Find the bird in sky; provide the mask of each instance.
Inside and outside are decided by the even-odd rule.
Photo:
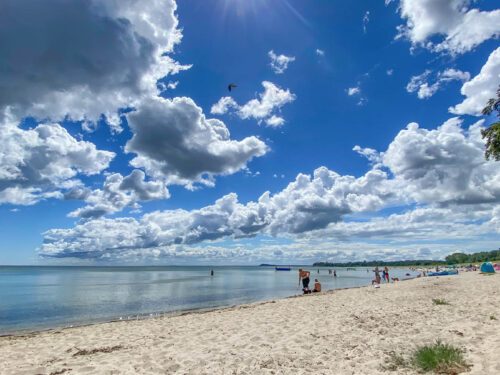
[[[237,87],[237,85],[233,83],[231,83],[228,85],[228,89],[231,93],[232,89],[233,89]]]

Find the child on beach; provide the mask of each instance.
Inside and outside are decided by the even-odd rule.
[[[314,289],[311,291],[314,293],[321,292],[321,283],[317,280],[319,279],[315,279]]]

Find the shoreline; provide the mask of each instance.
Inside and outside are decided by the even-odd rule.
[[[465,361],[472,366],[469,374],[487,374],[500,373],[500,334],[500,275],[486,277],[474,271],[454,276],[416,278],[375,288],[368,286],[329,290],[319,294],[297,295],[279,299],[205,310],[184,312],[143,320],[116,321],[42,332],[21,336],[0,337],[0,349],[5,365],[5,374],[51,374],[65,370],[64,374],[147,374],[151,373],[184,374],[286,374],[290,373],[305,374],[418,374],[412,369],[399,369],[392,372],[383,367],[392,353],[407,355],[418,346],[441,340],[464,350]],[[443,306],[433,304],[433,299],[443,299],[450,303]]]
[[[173,291],[172,287],[167,288],[159,287],[163,282],[163,278],[168,281],[173,278],[169,274],[161,274],[160,282],[142,282],[127,284],[131,276],[120,277],[126,281],[113,284],[107,267],[102,267],[106,272],[101,278],[114,286],[107,292],[101,290],[105,284],[97,283],[89,283],[93,289],[88,305],[86,299],[78,300],[80,294],[85,298],[84,287],[74,287],[66,289],[62,286],[50,285],[52,291],[50,300],[52,303],[45,306],[36,295],[44,285],[39,286],[35,283],[26,284],[30,287],[26,302],[23,297],[15,297],[17,293],[6,294],[6,319],[0,322],[0,337],[26,335],[53,330],[58,330],[116,321],[143,320],[155,317],[172,316],[185,313],[233,307],[239,305],[292,297],[303,294],[295,283],[293,271],[284,274],[264,272],[268,285],[278,285],[277,289],[259,287],[245,281],[242,285],[221,293],[217,291],[212,298],[210,290],[193,293],[194,299],[188,291],[187,295]],[[364,275],[364,269],[357,273],[344,272],[338,279],[329,277],[323,269],[321,279],[324,290],[350,288],[369,285],[371,281],[370,274]],[[216,278],[200,277],[199,285],[224,285],[225,276],[232,277],[231,270],[233,266],[222,266],[230,270]],[[152,293],[147,303],[143,305],[141,294],[136,291],[141,288]],[[131,294],[132,288],[136,290],[126,301],[115,296]],[[109,306],[100,305],[100,296],[110,301]],[[262,267],[248,266],[252,270]],[[86,276],[86,271],[78,275],[82,277]],[[149,274],[145,273],[145,277],[149,281]],[[189,266],[189,272],[196,267]],[[72,311],[74,305],[78,310]],[[64,294],[71,296],[65,299]],[[85,268],[96,269],[94,266]],[[291,273],[293,281],[289,280]],[[185,283],[179,283],[181,288]],[[48,292],[42,289],[43,294]],[[62,267],[54,267],[58,270]],[[9,273],[3,276],[9,277]]]
[[[150,319],[107,322],[80,327],[40,332],[23,336],[0,336],[0,344],[5,374],[149,374],[289,374],[418,374],[412,369],[400,369],[390,372],[384,366],[392,353],[407,355],[417,347],[441,340],[464,350],[465,361],[472,366],[469,374],[487,374],[500,373],[500,334],[500,275],[486,277],[474,272],[451,276],[416,278],[375,288],[368,286],[330,290],[317,294],[290,296],[286,298],[224,307],[206,311],[184,312]],[[443,299],[450,303],[443,306],[434,304],[432,299]]]
[[[283,297],[259,300],[258,301],[236,304],[223,305],[217,306],[175,310],[168,312],[155,312],[136,315],[129,319],[122,319],[115,317],[108,319],[78,324],[37,329],[24,329],[11,332],[0,333],[0,339],[6,337],[29,337],[48,332],[62,332],[60,331],[111,323],[117,323],[135,321],[143,321],[189,315],[194,314],[202,314],[222,310],[222,311],[247,306],[251,307],[257,305],[272,303],[281,300],[312,296],[312,294],[308,295],[300,294],[296,294]],[[321,294],[331,294],[336,291],[371,287],[371,285],[364,285],[362,286],[357,286],[338,288],[325,289]],[[401,281],[408,281],[418,277],[412,277],[399,280]]]

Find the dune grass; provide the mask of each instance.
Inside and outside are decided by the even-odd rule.
[[[420,373],[430,373],[451,375],[455,375],[469,370],[470,366],[466,362],[461,349],[438,341],[436,343],[417,347],[413,352],[406,356],[404,356],[395,352],[391,352],[385,363],[381,369],[385,371],[396,371],[405,368],[412,368],[416,370]]]
[[[414,367],[421,371],[428,372],[432,372],[440,374],[457,374],[468,370],[470,366],[466,362],[463,355],[463,350],[454,346],[437,341],[436,343],[419,347],[417,349],[412,356],[411,362]]]
[[[436,305],[450,305],[450,303],[444,299],[432,299],[433,304]]]

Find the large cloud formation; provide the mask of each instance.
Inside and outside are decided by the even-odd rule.
[[[283,190],[273,195],[266,191],[257,201],[241,204],[234,193],[220,199],[210,206],[190,211],[182,210],[158,211],[147,214],[138,220],[130,218],[96,220],[82,223],[71,229],[56,229],[47,231],[41,253],[46,256],[99,258],[115,256],[124,252],[172,251],[172,247],[193,245],[207,240],[212,241],[227,237],[240,238],[261,234],[296,237],[313,236],[317,232],[343,240],[351,234],[359,238],[376,238],[388,231],[395,231],[398,222],[407,222],[406,229],[416,237],[429,236],[433,231],[433,222],[439,222],[446,214],[448,220],[470,233],[475,229],[480,233],[493,233],[499,229],[494,223],[496,216],[492,210],[500,200],[500,170],[497,163],[484,160],[482,155],[484,144],[480,135],[481,121],[464,130],[459,119],[453,117],[435,130],[426,130],[413,123],[399,133],[384,152],[356,147],[357,151],[369,157],[374,167],[361,177],[343,176],[324,167],[318,168],[312,176],[301,174]],[[379,211],[385,208],[415,204],[423,207],[386,218]],[[357,221],[353,219],[362,214],[370,214],[373,219]],[[464,215],[465,210],[477,212],[475,216],[469,212]],[[470,222],[472,217],[480,223]],[[394,224],[384,227],[384,222]]]
[[[41,119],[49,118],[58,121],[68,116],[73,119],[95,122],[103,113],[114,130],[120,131],[118,109],[133,106],[140,97],[147,94],[156,93],[156,81],[179,68],[171,59],[163,54],[173,50],[174,45],[180,41],[181,35],[177,29],[178,21],[175,15],[176,5],[175,0],[150,0],[146,1],[132,0],[78,0],[70,1],[60,0],[32,1],[4,0],[0,17],[0,114],[7,108],[18,117],[31,116]]]
[[[453,117],[435,130],[420,129],[417,123],[409,124],[406,130],[401,131],[382,156],[383,164],[389,168],[395,177],[395,183],[400,184],[405,196],[418,203],[461,204],[494,203],[498,202],[500,198],[500,170],[497,163],[485,162],[484,157],[484,143],[481,137],[482,120],[473,125],[465,132],[461,127],[462,120]]]
[[[78,174],[89,175],[98,174],[107,168],[115,155],[113,152],[98,150],[93,143],[77,140],[58,124],[41,124],[32,129],[24,130],[11,123],[4,123],[0,128],[0,204],[5,203],[28,205],[33,204],[42,199],[51,197],[62,198],[61,190],[70,190],[82,184],[76,178]]]
[[[473,2],[469,0],[400,0],[399,13],[406,20],[406,24],[399,27],[399,37],[409,38],[413,45],[421,45],[435,51],[444,51],[454,54],[460,54],[471,50],[488,39],[498,37],[500,33],[500,10],[482,11],[476,8],[470,9],[469,5]],[[436,35],[442,41],[434,42]]]
[[[180,184],[190,186],[196,182],[208,185],[213,185],[213,176],[217,174],[227,175],[240,170],[254,157],[261,156],[267,152],[267,147],[264,142],[253,136],[245,138],[240,141],[231,140],[229,131],[222,121],[215,119],[206,119],[200,107],[195,104],[192,99],[183,97],[170,100],[158,97],[144,102],[136,111],[128,115],[129,124],[134,134],[132,138],[126,145],[125,151],[138,155],[130,162],[135,168],[145,168],[148,175],[163,180],[168,184]]]
[[[239,141],[231,140],[226,126],[219,120],[205,118],[199,107],[190,98],[163,99],[157,95],[168,86],[165,80],[168,74],[175,74],[190,67],[180,64],[167,55],[181,39],[174,0],[79,0],[15,1],[3,1],[0,16],[0,152],[0,203],[31,204],[45,198],[84,199],[88,205],[73,212],[71,216],[89,218],[119,211],[126,207],[136,207],[139,201],[168,198],[167,184],[180,184],[190,187],[197,182],[213,186],[214,175],[231,174],[245,167],[250,160],[267,152],[267,146],[254,136]],[[108,176],[102,189],[89,190],[77,178],[78,174],[88,175],[101,173],[115,154],[99,150],[91,142],[78,142],[59,124],[40,125],[33,130],[23,130],[21,126],[23,118],[30,117],[42,123],[68,119],[82,121],[83,130],[92,130],[102,115],[114,132],[121,132],[121,116],[127,116],[134,137],[126,145],[126,151],[137,154],[130,164],[147,172],[135,170],[127,177],[117,174]],[[121,115],[121,109],[127,109],[127,115]],[[125,187],[128,181],[135,186]]]
[[[229,236],[236,238],[252,236],[262,231],[268,231],[273,234],[292,233],[301,233],[326,227],[329,223],[339,221],[345,214],[356,211],[372,210],[380,206],[381,199],[372,192],[381,190],[378,183],[386,176],[381,172],[373,172],[359,179],[349,176],[341,176],[323,167],[315,171],[313,178],[301,174],[283,191],[273,196],[268,192],[262,195],[257,202],[239,203],[236,194],[232,193],[216,201],[214,205],[191,211],[182,210],[160,211],[147,214],[139,220],[129,218],[111,219],[99,219],[78,224],[75,228],[50,230],[46,233],[42,253],[46,255],[62,257],[69,256],[97,257],[110,252],[126,249],[148,248],[181,244],[194,244],[207,240],[214,240]]]
[[[104,215],[120,211],[126,207],[138,208],[137,202],[169,198],[169,193],[164,184],[160,181],[146,181],[144,172],[136,169],[129,175],[125,177],[118,173],[107,176],[102,189],[98,189],[86,193],[85,198],[87,206],[78,209],[70,213],[69,216],[87,219],[100,217]]]
[[[471,80],[467,82],[462,86],[461,91],[462,95],[466,96],[463,102],[449,109],[451,113],[458,114],[480,115],[482,110],[490,98],[495,97],[496,90],[500,84],[500,46],[490,54],[485,64],[481,69],[480,73]]]

